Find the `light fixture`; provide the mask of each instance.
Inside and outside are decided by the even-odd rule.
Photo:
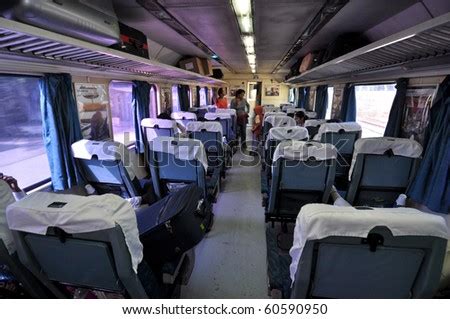
[[[252,2],[252,0],[232,0],[232,5],[236,16],[240,31],[241,35],[242,42],[244,46],[247,57],[252,73],[256,73],[256,64],[255,39],[253,27]]]
[[[249,15],[251,14],[251,0],[233,0],[232,2],[236,13],[236,15],[240,16]]]
[[[406,36],[399,39],[394,40],[384,44],[377,46],[366,51],[365,53],[371,52],[379,49],[393,44],[399,42],[403,41],[410,38],[414,37],[417,34],[413,34]]]

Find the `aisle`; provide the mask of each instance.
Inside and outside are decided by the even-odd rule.
[[[248,167],[239,166],[239,160],[250,158],[237,152],[233,159],[233,167],[228,170],[226,179],[222,184],[222,189],[217,202],[214,206],[215,222],[213,229],[207,236],[196,248],[196,258],[194,270],[188,285],[182,288],[182,298],[267,298],[267,274],[265,229],[263,209],[261,205],[260,182],[260,166]]]

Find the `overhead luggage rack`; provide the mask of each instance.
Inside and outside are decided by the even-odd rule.
[[[448,13],[432,19],[408,29],[387,37],[325,63],[305,72],[298,76],[290,78],[286,82],[289,84],[311,84],[323,81],[349,77],[356,78],[360,77],[366,74],[380,73],[398,70],[403,71],[409,71],[427,67],[439,68],[439,64],[450,68],[450,13]]]
[[[50,72],[52,65],[83,70],[100,71],[148,77],[155,79],[172,80],[192,82],[200,82],[215,85],[223,85],[223,81],[188,71],[152,60],[143,58],[113,49],[70,37],[11,20],[0,18],[0,61],[17,62],[17,67],[22,63],[30,63],[48,67]]]

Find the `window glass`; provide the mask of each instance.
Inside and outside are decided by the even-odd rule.
[[[111,108],[113,135],[114,140],[122,143],[126,145],[130,145],[136,141],[133,118],[132,95],[132,82],[126,82],[114,81],[110,83],[109,91]]]
[[[396,93],[395,84],[383,84],[379,85],[359,85],[355,87],[355,92],[357,112],[357,122],[362,126],[362,137],[379,137],[383,136],[387,124],[392,103]]]
[[[158,92],[158,88],[154,85],[152,85],[150,91],[150,117],[155,119],[160,112],[160,108],[159,108],[157,96]]]
[[[44,180],[50,177],[50,171],[42,134],[42,121],[40,109],[40,102],[39,79],[31,77],[0,76],[0,93],[2,98],[0,100],[0,172],[15,177],[22,188],[29,186]]]
[[[200,89],[200,106],[206,106],[207,104],[206,91],[204,87],[203,87],[201,88]]]
[[[178,87],[179,86],[175,85],[173,86],[172,87],[172,112],[176,112],[180,111],[179,99],[178,94]]]
[[[334,94],[334,87],[330,86],[328,86],[327,91],[327,109],[325,119],[331,119],[332,107],[333,100]]]

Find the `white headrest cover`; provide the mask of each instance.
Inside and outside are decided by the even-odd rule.
[[[160,128],[174,129],[175,130],[177,129],[177,125],[175,121],[174,120],[160,119],[150,118],[146,118],[141,121],[141,126],[143,127],[150,128],[154,128],[157,126]]]
[[[265,112],[264,115],[264,119],[265,119],[270,116],[277,115],[279,116],[284,115],[285,117],[286,113],[279,111],[274,111],[272,112]]]
[[[188,122],[186,126],[186,130],[189,132],[200,132],[203,130],[205,130],[209,132],[219,132],[221,137],[223,134],[222,130],[222,126],[219,122],[213,121],[201,122],[195,121],[191,121],[193,122]]]
[[[330,159],[337,159],[337,150],[332,144],[324,143],[302,141],[288,140],[280,143],[275,150],[273,157],[274,164],[279,158],[283,158],[289,160],[306,161],[313,157],[316,161],[322,161]]]
[[[178,159],[188,161],[192,160],[196,160],[200,162],[204,168],[206,173],[208,167],[207,156],[203,145],[200,140],[185,138],[177,138],[171,137],[159,136],[152,140],[149,144],[150,149],[156,152],[168,153],[174,155]]]
[[[192,120],[196,121],[197,119],[197,117],[195,113],[189,112],[172,112],[171,114],[171,118],[174,120]]]
[[[294,241],[290,253],[292,260],[290,271],[292,282],[295,277],[303,249],[307,241],[323,239],[332,236],[341,236],[362,238],[366,238],[370,231],[375,227],[380,226],[384,226],[388,227],[394,236],[429,236],[447,239],[448,235],[447,225],[444,219],[439,216],[421,212],[415,209],[409,208],[374,208],[370,210],[358,210],[352,207],[343,207],[321,204],[309,204],[302,207],[297,217],[294,233]]]
[[[59,227],[69,234],[73,234],[89,232],[114,228],[116,224],[120,226],[124,234],[125,240],[131,256],[133,269],[137,272],[138,264],[142,261],[143,255],[143,247],[140,241],[135,212],[129,203],[118,196],[111,194],[107,194],[99,196],[81,196],[62,194],[58,194],[43,192],[36,192],[29,195],[23,199],[10,205],[7,209],[7,220],[10,229],[20,231],[44,235],[46,234],[48,227]],[[55,202],[66,204],[62,207],[54,208],[48,206]]]
[[[340,123],[325,123],[320,126],[318,133],[314,138],[314,140],[320,141],[322,136],[322,134],[324,134],[328,132],[336,133],[340,131],[340,130],[344,130],[346,132],[357,132],[361,131],[361,126],[356,122],[344,122]]]
[[[234,109],[225,109],[217,108],[216,110],[216,114],[219,113],[224,113],[229,114],[233,116],[236,116],[236,110]]]
[[[269,131],[268,136],[266,140],[266,146],[265,144],[266,149],[268,148],[270,139],[271,140],[275,140],[279,141],[288,140],[301,140],[308,139],[309,135],[308,134],[308,130],[303,127],[296,126],[292,127],[279,127],[271,128]]]
[[[306,112],[304,108],[288,108],[284,111],[286,111],[286,114],[293,114],[299,111]]]
[[[222,113],[216,112],[218,113],[213,113],[209,112],[204,115],[204,117],[206,120],[213,121],[219,118],[220,119],[231,119],[231,115],[228,113]]]
[[[319,126],[324,123],[326,123],[326,120],[324,119],[313,119],[309,120],[306,120],[304,126],[307,127],[314,127]]]
[[[271,127],[283,127],[281,126],[288,127],[292,127],[296,126],[296,123],[294,119],[288,116],[284,115],[273,115],[266,117],[264,120],[265,123],[269,123],[273,126]]]
[[[72,150],[74,158],[82,159],[91,160],[94,155],[98,156],[98,160],[110,160],[110,161],[122,159],[122,153],[124,149],[124,145],[118,142],[112,141],[93,141],[84,139],[76,142],[72,144]]]
[[[312,111],[306,111],[305,114],[308,118],[315,118],[317,117],[317,113]]]
[[[292,108],[295,106],[291,103],[281,103],[280,105],[280,109],[283,111],[285,111],[290,108]]]
[[[358,154],[376,154],[380,155],[384,154],[387,150],[392,150],[393,154],[395,155],[413,158],[418,158],[421,156],[423,149],[421,145],[417,141],[405,138],[380,137],[378,138],[364,138],[358,139],[355,143],[353,156],[350,170],[349,171],[349,180],[351,177],[356,160]]]
[[[273,105],[264,105],[263,107],[264,113],[273,112],[278,112],[281,110]]]

